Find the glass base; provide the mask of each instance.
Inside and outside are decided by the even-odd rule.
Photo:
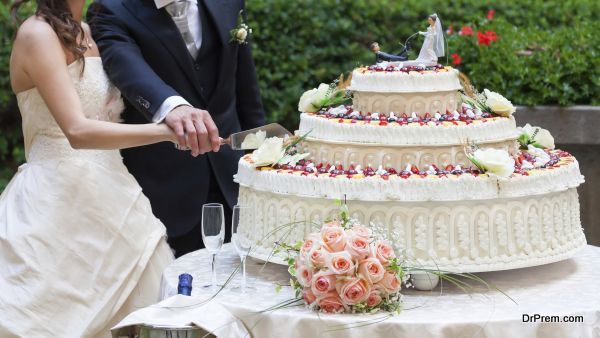
[[[247,286],[244,288],[241,287],[241,286],[237,286],[229,289],[227,290],[233,293],[242,294],[246,294],[255,292],[257,290],[256,288],[251,286]]]

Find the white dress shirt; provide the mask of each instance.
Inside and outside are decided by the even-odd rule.
[[[197,48],[200,49],[202,42],[202,36],[200,16],[198,10],[197,0],[186,0],[191,3],[187,12],[187,17],[189,28]],[[161,123],[172,110],[177,107],[183,105],[193,106],[181,96],[170,96],[163,102],[154,115],[152,120],[156,123]],[[175,0],[154,0],[157,9],[163,8],[173,2]]]

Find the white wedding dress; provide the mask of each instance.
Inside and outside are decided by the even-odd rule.
[[[129,313],[158,301],[162,270],[174,259],[167,243],[164,226],[152,213],[150,204],[135,179],[128,173],[118,150],[74,150],[55,121],[37,90],[33,88],[17,95],[22,118],[27,163],[20,168],[0,197],[0,337],[110,337],[109,329]],[[81,101],[84,112],[88,118],[118,122],[123,103],[118,92],[109,82],[105,74],[99,57],[87,57],[84,74],[80,76],[82,62],[75,62],[68,67]]]

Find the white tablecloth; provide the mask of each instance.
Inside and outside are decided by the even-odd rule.
[[[275,287],[276,283],[287,284],[290,280],[285,267],[272,264],[264,264],[248,259],[248,283],[258,289],[244,296],[225,290],[215,300],[221,307],[208,309],[212,311],[223,311],[223,317],[234,316],[241,320],[253,337],[371,337],[515,337],[600,337],[600,247],[587,246],[571,259],[543,266],[507,271],[482,273],[478,275],[508,294],[517,302],[517,305],[496,290],[478,289],[476,293],[469,295],[447,284],[443,286],[443,293],[439,289],[429,292],[404,289],[404,311],[399,315],[383,320],[384,314],[366,315],[332,315],[312,312],[303,307],[298,307],[262,312],[269,307],[293,297],[292,288],[284,287],[278,294]],[[210,281],[210,255],[203,249],[179,258],[166,269],[163,275],[163,299],[176,293],[178,275],[185,272],[194,276],[192,297],[202,299],[209,297],[211,292],[200,287]],[[231,245],[227,243],[217,257],[218,280],[221,284],[239,263],[239,259]],[[583,322],[573,323],[523,322],[524,315],[536,316],[583,316]],[[239,273],[232,284],[239,284]]]

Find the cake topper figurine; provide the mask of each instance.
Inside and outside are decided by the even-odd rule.
[[[441,57],[445,55],[444,44],[444,32],[442,27],[441,20],[435,13],[428,16],[428,21],[429,25],[426,31],[420,31],[410,36],[406,41],[401,52],[397,54],[386,53],[381,51],[378,43],[374,42],[371,46],[371,50],[375,53],[377,63],[386,61],[389,62],[403,62],[403,65],[419,65],[428,66],[437,64],[438,57]],[[418,56],[417,59],[408,61],[408,49],[410,51],[411,41],[417,34],[426,36]]]

